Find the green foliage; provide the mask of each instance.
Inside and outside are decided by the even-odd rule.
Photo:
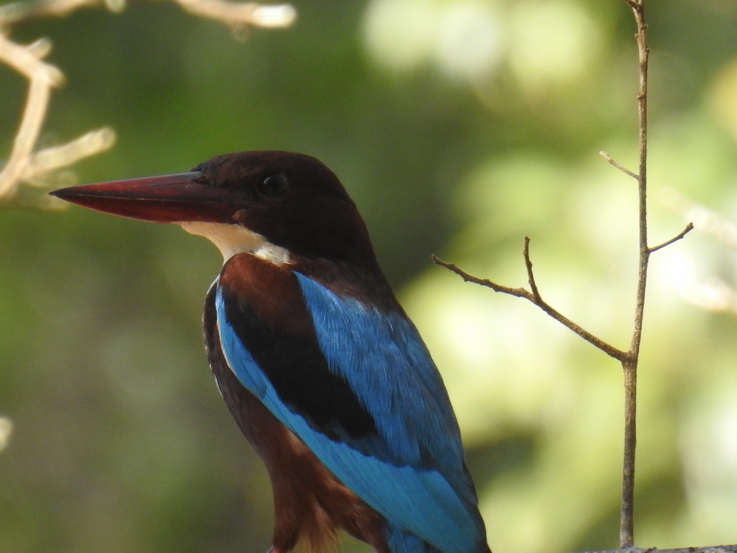
[[[514,287],[527,284],[521,252],[524,234],[532,238],[532,257],[542,294],[553,305],[598,335],[626,350],[633,309],[636,262],[635,184],[596,155],[602,149],[632,169],[636,158],[636,52],[629,8],[618,0],[374,0],[295,3],[300,19],[290,31],[255,31],[239,42],[218,24],[185,16],[175,5],[138,2],[119,15],[92,10],[16,28],[14,36],[28,41],[47,35],[56,45],[50,60],[65,71],[69,84],[55,95],[46,127],[49,144],[107,124],[120,134],[116,149],[75,167],[84,182],[185,170],[216,154],[238,150],[275,148],[316,154],[340,175],[368,221],[381,261],[440,365],[460,418],[494,551],[516,553],[616,547],[623,403],[620,366],[522,301],[468,284],[429,262],[433,251],[471,272]],[[270,542],[271,498],[265,472],[229,418],[209,375],[199,333],[199,308],[221,261],[215,248],[178,230],[115,219],[73,208],[61,213],[4,210],[0,215],[0,415],[12,419],[14,432],[0,456],[0,552],[222,552],[266,550]],[[737,510],[737,387],[734,304],[735,262],[733,221],[737,207],[737,10],[728,2],[651,1],[651,243],[665,242],[693,218],[698,230],[652,257],[642,359],[636,539],[639,546],[672,547],[735,541]],[[20,78],[2,70],[0,119],[11,129],[19,110]]]

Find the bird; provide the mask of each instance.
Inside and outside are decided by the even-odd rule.
[[[69,187],[50,192],[54,197],[101,212],[149,222],[177,224],[190,233],[208,238],[221,251],[224,263],[206,296],[203,318],[205,349],[218,389],[238,426],[264,462],[273,487],[274,528],[270,553],[288,553],[300,545],[315,553],[337,550],[342,531],[368,543],[378,553],[491,553],[475,487],[467,467],[459,427],[443,379],[419,333],[399,303],[378,262],[366,224],[336,174],[313,156],[283,151],[267,150],[221,154],[187,172]]]

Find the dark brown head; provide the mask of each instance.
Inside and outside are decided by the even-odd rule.
[[[243,251],[262,252],[265,256],[275,254],[282,262],[289,258],[321,259],[361,265],[376,263],[371,243],[364,223],[353,202],[334,173],[318,160],[307,155],[278,151],[250,151],[217,156],[184,173],[100,183],[57,190],[51,194],[79,205],[107,213],[146,221],[181,224],[187,231],[208,236],[227,257]]]

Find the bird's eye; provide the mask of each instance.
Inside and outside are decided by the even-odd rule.
[[[267,197],[273,198],[284,194],[289,189],[289,181],[285,174],[281,173],[275,173],[262,177],[257,184],[257,189],[260,194]]]

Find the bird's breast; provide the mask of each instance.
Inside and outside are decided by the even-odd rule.
[[[364,437],[375,435],[377,430],[373,418],[346,379],[331,369],[318,340],[312,316],[296,274],[283,267],[277,266],[248,254],[233,256],[223,267],[213,299],[205,309],[216,312],[205,317],[217,322],[219,337],[218,342],[223,349],[228,366],[244,386],[261,399],[273,392],[292,415],[306,421],[315,429],[333,439],[343,436]]]
[[[228,260],[222,270],[219,279],[219,286],[236,302],[245,310],[253,312],[258,318],[258,325],[279,329],[281,333],[294,334],[304,334],[312,331],[306,324],[309,320],[298,315],[305,310],[304,301],[295,274],[282,265],[278,265],[251,254],[238,254]]]

